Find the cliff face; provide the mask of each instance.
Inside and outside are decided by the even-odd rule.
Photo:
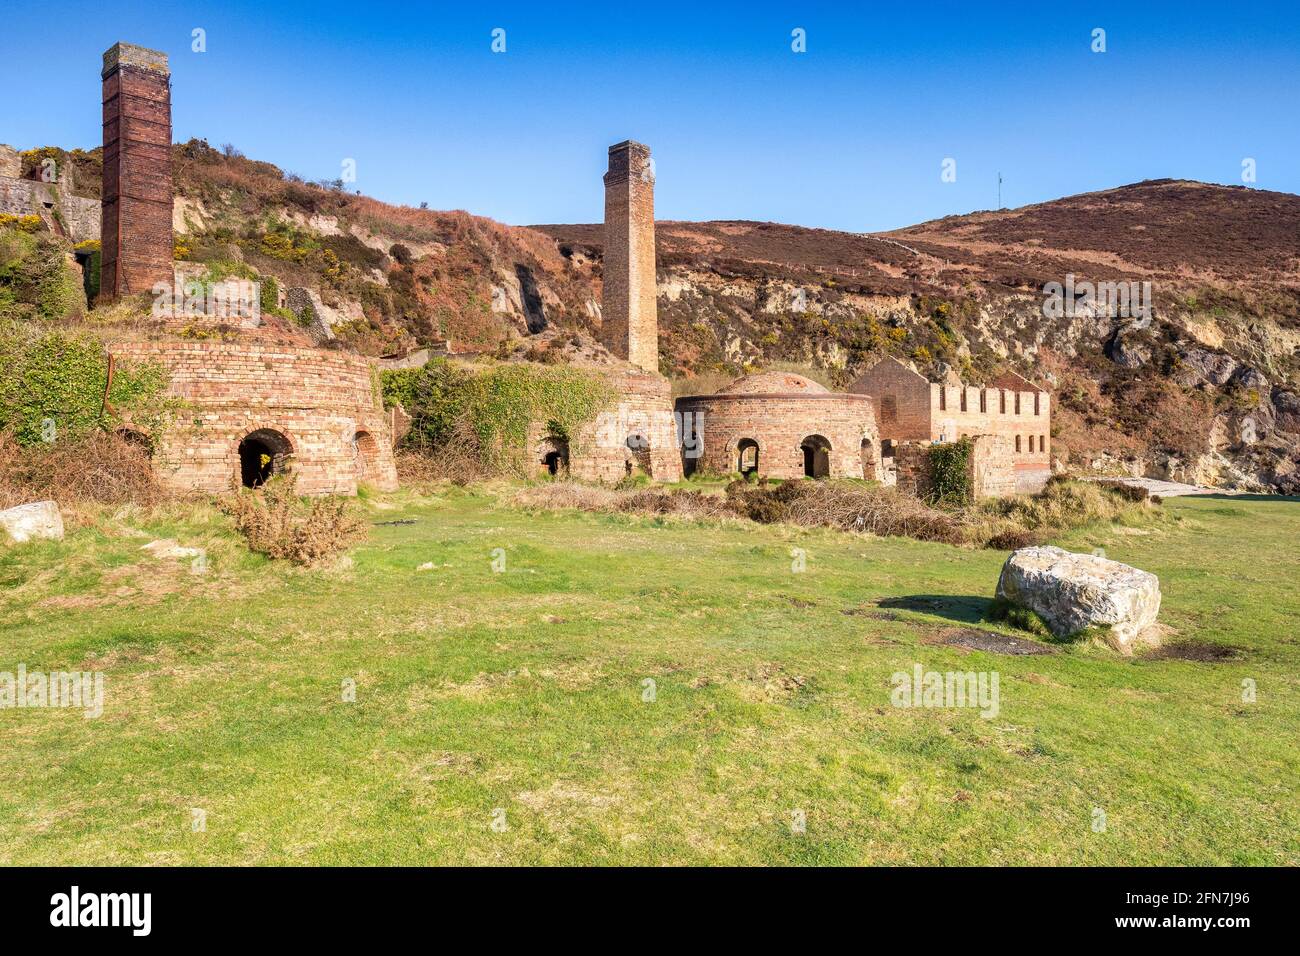
[[[1300,196],[1164,179],[1017,209],[950,217],[885,234],[862,235],[759,222],[657,223],[660,369],[675,378],[698,377],[695,391],[773,362],[794,365],[831,384],[844,384],[884,354],[895,354],[936,377],[950,370],[977,384],[1010,367],[1049,385],[1056,394],[1053,451],[1062,460],[1097,469],[1300,493]],[[465,213],[396,207],[345,191],[343,183],[308,183],[263,163],[194,141],[174,147],[178,256],[215,275],[273,276],[281,288],[307,288],[342,342],[374,356],[428,347],[553,361],[598,360],[603,243],[600,224],[511,227]],[[1091,301],[1079,294],[1085,283],[1139,283],[1134,303]],[[93,182],[97,152],[76,153],[78,182]],[[1049,300],[1048,284],[1072,285],[1077,298]]]

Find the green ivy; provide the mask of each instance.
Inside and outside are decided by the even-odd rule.
[[[98,427],[112,428],[128,418],[133,425],[155,435],[166,423],[178,403],[163,397],[168,378],[163,367],[150,363],[117,366],[108,400],[118,417],[104,410],[103,404],[108,365],[104,344],[90,333],[56,329],[45,330],[17,322],[0,322],[0,430],[12,430],[19,444],[32,445],[44,440],[79,437]],[[48,430],[47,420],[53,423],[53,431]]]
[[[381,375],[385,405],[400,403],[413,420],[406,442],[414,447],[436,449],[449,440],[459,425],[468,425],[477,437],[487,466],[520,472],[529,429],[534,422],[546,422],[549,432],[574,440],[580,429],[616,400],[617,392],[599,375],[564,366],[544,366],[527,363],[510,363],[481,368],[468,368],[443,359],[434,359],[421,369],[386,371]],[[571,446],[571,453],[581,453],[582,448]]]
[[[929,449],[929,456],[931,485],[930,496],[935,503],[961,505],[970,503],[974,497],[969,465],[973,446],[971,438],[963,438],[955,442],[935,444]]]

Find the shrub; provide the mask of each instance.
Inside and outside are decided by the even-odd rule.
[[[930,478],[929,500],[935,504],[963,505],[972,501],[973,493],[970,471],[970,459],[973,443],[968,437],[957,441],[932,445],[929,450]]]
[[[0,434],[0,510],[38,500],[53,499],[64,505],[83,503],[151,505],[161,498],[162,494],[155,478],[147,448],[115,434],[95,432],[81,438],[23,447],[9,434]]]
[[[366,523],[353,512],[349,500],[335,495],[305,500],[297,496],[293,478],[278,478],[257,490],[240,490],[218,502],[221,509],[234,518],[237,530],[244,536],[251,550],[276,559],[287,559],[299,565],[312,565],[342,553],[366,536]]]

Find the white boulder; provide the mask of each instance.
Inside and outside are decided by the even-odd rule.
[[[55,501],[49,500],[24,505],[0,511],[0,526],[15,542],[22,543],[34,539],[48,539],[61,540],[64,535],[64,526],[59,506]]]
[[[1036,612],[1058,637],[1068,637],[1095,626],[1107,627],[1109,640],[1118,650],[1129,652],[1135,640],[1155,624],[1161,601],[1158,578],[1153,574],[1095,555],[1068,552],[1055,546],[1022,548],[1010,554],[1003,566],[997,588],[998,597]]]

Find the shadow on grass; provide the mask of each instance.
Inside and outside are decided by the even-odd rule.
[[[882,608],[912,611],[934,615],[965,624],[979,623],[984,621],[992,602],[989,598],[973,596],[939,595],[911,595],[902,597],[886,598],[876,602]]]

